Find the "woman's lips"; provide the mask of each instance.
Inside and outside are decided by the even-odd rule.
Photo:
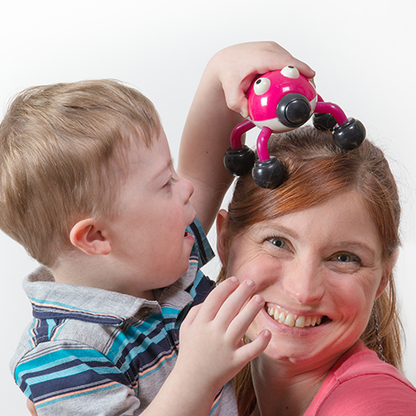
[[[276,321],[284,325],[291,327],[303,328],[319,326],[321,324],[329,321],[328,317],[324,315],[312,315],[308,314],[304,315],[291,313],[283,309],[278,305],[274,305],[266,304],[265,308],[269,316],[270,316]]]

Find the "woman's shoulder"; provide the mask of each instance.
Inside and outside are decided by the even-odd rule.
[[[396,368],[380,360],[374,352],[367,349],[363,344],[358,344],[345,354],[328,375],[311,406],[315,410],[306,415],[357,416],[367,416],[384,414],[405,415],[416,415],[416,389]]]
[[[329,379],[332,379],[332,383],[340,385],[356,379],[360,382],[368,377],[376,377],[379,382],[391,382],[396,381],[405,385],[415,392],[416,390],[414,387],[397,368],[379,359],[376,353],[368,348],[360,341],[346,353],[344,355],[333,368],[328,376]]]

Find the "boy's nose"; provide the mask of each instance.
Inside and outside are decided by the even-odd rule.
[[[185,179],[181,179],[182,181],[183,191],[184,189],[185,202],[188,202],[190,198],[193,194],[194,192],[194,188],[193,184],[189,181]]]
[[[324,293],[324,288],[320,277],[319,268],[311,263],[306,261],[302,263],[295,262],[286,269],[283,284],[284,288],[288,295],[302,305],[309,305],[314,304],[320,300]]]

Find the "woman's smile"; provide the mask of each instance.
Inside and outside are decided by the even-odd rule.
[[[284,325],[291,327],[302,328],[312,328],[328,322],[330,321],[328,317],[324,315],[310,314],[293,313],[285,310],[277,305],[270,304],[266,304],[265,308],[269,316],[273,318],[277,322]]]

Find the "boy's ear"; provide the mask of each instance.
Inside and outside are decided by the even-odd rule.
[[[228,238],[226,230],[228,218],[229,216],[228,212],[222,209],[218,212],[216,224],[217,236],[217,251],[221,261],[224,265],[224,261],[226,261],[225,254],[227,249],[228,243]]]
[[[103,224],[92,218],[86,219],[77,222],[70,231],[70,240],[73,245],[89,255],[108,255],[111,251],[111,245],[105,234]]]

